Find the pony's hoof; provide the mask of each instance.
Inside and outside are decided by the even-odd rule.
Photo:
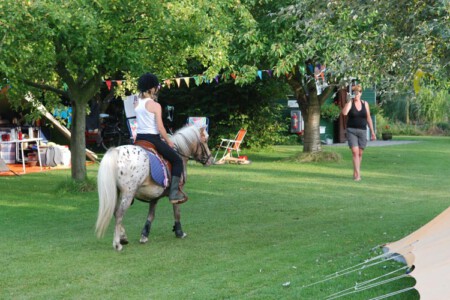
[[[141,235],[140,243],[143,244],[147,243],[148,241],[148,237],[142,236]]]
[[[172,230],[175,234],[177,238],[184,238],[188,235],[187,234],[183,232],[181,225],[181,223],[179,222],[175,222],[175,223]]]
[[[187,237],[187,234],[183,232],[179,232],[181,233],[176,232],[175,234],[177,238],[183,239],[183,238]]]
[[[120,251],[119,252],[123,250],[123,247],[120,243],[118,244],[113,243],[113,247],[116,251]]]

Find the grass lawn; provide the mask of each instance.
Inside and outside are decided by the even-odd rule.
[[[404,145],[367,148],[363,157],[361,182],[353,182],[351,154],[347,147],[325,147],[325,151],[336,151],[344,157],[339,163],[292,163],[286,160],[301,151],[300,146],[276,146],[272,150],[243,152],[253,163],[249,165],[218,165],[205,168],[197,164],[189,164],[186,190],[191,200],[182,206],[182,225],[188,237],[182,240],[176,238],[171,230],[173,224],[172,209],[167,199],[161,200],[148,244],[139,244],[140,232],[146,220],[147,205],[138,201],[128,210],[124,223],[130,242],[120,254],[112,249],[112,223],[104,239],[96,239],[94,232],[98,202],[96,192],[70,193],[61,187],[70,179],[70,171],[59,171],[0,178],[0,299],[321,299],[366,280],[378,277],[402,267],[399,263],[389,261],[328,281],[309,286],[328,275],[360,263],[381,253],[376,246],[399,239],[422,226],[449,206],[450,192],[450,137],[401,137],[418,142]],[[414,279],[404,278],[341,299],[369,299],[414,285]],[[417,291],[409,291],[393,299],[419,299]],[[87,173],[90,178],[96,178],[97,166],[90,166]]]

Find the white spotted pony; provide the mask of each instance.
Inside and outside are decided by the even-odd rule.
[[[96,225],[97,237],[103,237],[113,215],[115,216],[115,226],[113,242],[114,249],[120,251],[128,241],[122,222],[125,213],[132,203],[134,198],[149,203],[148,217],[141,234],[140,243],[147,243],[157,203],[160,198],[168,195],[168,189],[155,183],[150,175],[150,166],[148,154],[142,147],[134,145],[125,145],[109,149],[101,161],[98,173],[99,210]],[[175,145],[177,150],[183,161],[184,169],[184,177],[186,182],[186,170],[188,158],[192,158],[206,166],[210,165],[213,160],[207,144],[208,134],[205,128],[199,128],[195,126],[186,126],[176,132],[171,138]],[[180,218],[180,204],[174,204],[173,208],[175,223],[173,229],[177,238],[182,238],[186,236],[181,227]]]

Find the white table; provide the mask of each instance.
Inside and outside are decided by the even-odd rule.
[[[41,138],[26,138],[28,139],[17,140],[5,141],[1,141],[0,144],[16,143],[16,153],[17,153],[19,145],[21,150],[22,159],[23,173],[26,173],[25,163],[24,150],[24,143],[35,142],[36,142],[38,159],[39,165],[42,172],[42,166],[40,153],[39,142],[43,139]],[[16,159],[17,161],[17,156]]]

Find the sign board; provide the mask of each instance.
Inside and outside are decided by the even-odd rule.
[[[129,95],[131,96],[127,96],[124,101],[124,106],[126,117],[127,118],[131,118],[136,117],[136,114],[134,108],[134,103],[138,101],[138,95]]]
[[[289,106],[287,107],[294,108],[299,108],[299,106],[297,102],[297,100],[288,100],[287,105]]]
[[[206,117],[189,117],[187,121],[188,126],[189,125],[193,125],[199,127],[199,128],[204,127],[206,128],[206,131],[208,131],[209,123],[209,119]]]

